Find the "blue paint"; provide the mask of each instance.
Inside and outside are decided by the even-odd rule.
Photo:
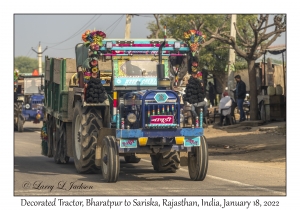
[[[134,138],[143,137],[143,131],[140,129],[116,129],[116,138]]]
[[[168,99],[168,95],[165,93],[156,93],[154,97],[155,101],[158,103],[165,103]]]
[[[116,128],[119,129],[120,129],[120,114],[118,113],[117,112],[116,116],[114,116],[116,119]]]
[[[31,101],[29,105],[31,106],[29,107],[31,108],[27,109],[25,107],[26,104],[23,105],[22,112],[23,117],[24,115],[25,121],[32,121],[39,122],[43,120],[44,116],[43,111],[42,113],[43,105],[44,95],[38,94],[33,94],[35,95],[31,95]],[[36,104],[40,104],[42,105],[38,108],[33,108],[34,105],[38,105]],[[37,114],[40,114],[40,119],[36,119]]]
[[[203,128],[203,110],[201,110],[200,113],[200,128]]]
[[[124,130],[120,129],[116,129],[116,138],[134,138],[145,137],[154,138],[161,137],[165,137],[169,138],[177,136],[203,136],[203,128],[193,128],[195,129],[189,128],[188,128],[168,129],[125,129]]]
[[[203,136],[203,128],[182,128],[180,132],[180,135],[178,136]]]
[[[116,115],[113,115],[112,122],[115,123],[116,123],[117,119]]]
[[[180,103],[178,103],[180,101],[179,97],[176,93],[176,92],[169,90],[149,90],[143,95],[142,102],[142,127],[145,128],[146,108],[145,104],[146,102],[146,100],[150,100],[150,99],[154,100],[154,98],[157,93],[166,93],[168,97],[168,99],[175,99],[177,103],[176,106],[177,106],[177,118],[175,122],[180,122]],[[151,104],[152,103],[148,103],[146,104]],[[163,134],[162,136],[164,136]]]

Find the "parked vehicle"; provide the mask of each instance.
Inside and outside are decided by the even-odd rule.
[[[15,104],[15,122],[17,126],[17,130],[22,133],[24,123],[27,122],[39,123],[43,120],[44,114],[43,115],[44,94],[43,89],[44,85],[44,75],[39,75],[36,70],[31,73],[27,73],[19,74],[18,81],[17,81],[15,94],[17,95],[17,100]]]

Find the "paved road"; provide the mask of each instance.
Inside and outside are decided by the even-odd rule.
[[[206,196],[229,196],[233,195],[254,196],[264,195],[277,196],[282,196],[286,195],[286,173],[285,169],[267,166],[261,163],[257,163],[245,164],[245,162],[231,161],[227,161],[225,156],[210,156],[207,176],[205,180],[201,182],[194,182],[189,179],[187,167],[182,167],[176,174],[164,173],[156,173],[152,168],[150,158],[144,157],[139,164],[126,164],[121,157],[121,169],[118,183],[104,183],[100,172],[95,174],[77,174],[72,159],[65,165],[54,163],[53,159],[41,155],[40,125],[26,123],[24,133],[15,132],[14,163],[14,195],[18,196],[29,195],[93,195],[97,196],[112,195],[125,196],[136,195],[140,196],[147,195],[165,196],[166,195],[197,196],[201,195]]]

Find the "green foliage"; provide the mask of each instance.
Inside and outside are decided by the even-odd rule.
[[[198,30],[199,29],[200,23],[204,23],[204,27],[199,30],[207,36],[206,41],[210,40],[210,33],[206,29],[206,27],[214,32],[217,28],[221,27],[226,19],[227,15],[222,14],[222,15],[207,14],[203,15],[195,14],[187,15],[160,15],[160,24],[161,30],[159,34],[159,38],[163,38],[164,35],[163,30],[163,26],[166,25],[167,29],[167,37],[172,38],[179,40],[183,40],[183,33],[191,29],[195,29],[193,23],[191,23],[193,20]],[[209,70],[224,70],[226,65],[227,65],[229,53],[229,46],[225,44],[218,41],[211,42],[213,43],[201,48],[201,50],[199,54],[200,62],[199,61],[200,68],[206,68]],[[248,37],[252,37],[251,29],[248,23],[250,21],[254,21],[257,17],[257,15],[237,15],[237,27],[243,28]],[[157,26],[155,21],[148,23],[148,29],[153,33],[147,38],[155,38],[155,34]],[[226,22],[223,31],[230,33],[230,17]],[[237,63],[236,69],[243,68],[246,62],[241,62]]]
[[[236,70],[241,70],[248,69],[248,65],[246,61],[245,60],[243,61],[236,61],[234,65]]]
[[[282,60],[273,59],[272,57],[272,63],[278,64],[282,64]]]
[[[20,57],[15,57],[14,64],[14,68],[19,70],[20,73],[31,73],[34,69],[38,69],[38,60],[36,59],[23,56],[18,56]],[[44,73],[44,62],[42,65],[42,70]]]

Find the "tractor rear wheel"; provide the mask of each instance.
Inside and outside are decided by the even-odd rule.
[[[48,151],[47,156],[49,157],[53,157],[53,125],[52,118],[50,115],[49,118],[47,120],[47,132],[48,142],[47,140],[48,146],[47,144],[48,148]]]
[[[55,137],[53,141],[53,145],[54,161],[59,164],[62,163],[68,163],[69,161],[69,157],[65,154],[67,153],[66,144],[66,127],[65,123],[61,122],[61,123],[59,126],[59,128],[56,127]]]
[[[176,151],[171,151],[169,152],[160,153],[153,155],[151,155],[151,160],[154,170],[158,172],[170,172],[175,173],[178,168],[179,170],[180,162],[180,156],[178,152]]]
[[[72,129],[72,136],[73,142],[72,146],[73,150],[74,163],[76,168],[79,173],[87,173],[94,172],[97,168],[95,164],[95,153],[98,136],[99,130],[103,127],[102,122],[102,117],[101,112],[94,107],[82,107],[81,101],[77,101],[75,105],[73,116]]]
[[[17,121],[18,132],[23,132],[24,131],[24,127],[23,124],[24,126],[24,121],[22,120],[20,116],[18,116],[18,123]]]
[[[205,179],[208,167],[208,149],[206,139],[204,136],[201,136],[200,139],[200,146],[198,147],[192,147],[192,152],[189,152],[188,155],[188,168],[189,174],[191,179],[195,181],[202,181]]]

